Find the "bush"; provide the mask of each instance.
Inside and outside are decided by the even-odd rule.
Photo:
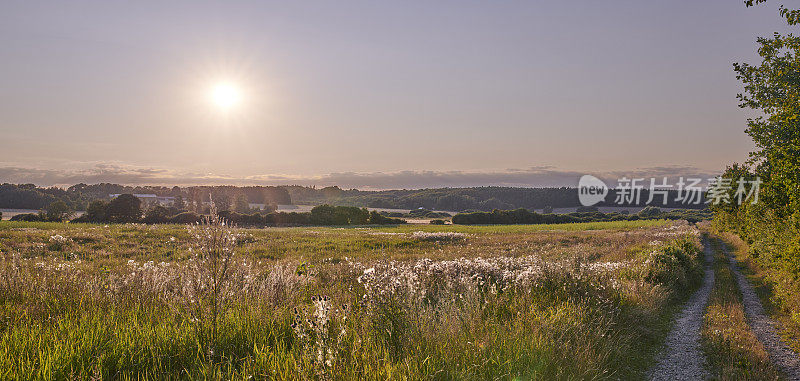
[[[183,212],[171,217],[170,219],[170,223],[181,224],[195,224],[200,222],[203,217],[193,212]]]
[[[404,219],[392,218],[384,216],[376,211],[372,211],[369,215],[368,223],[371,224],[381,225],[392,224],[406,224],[406,221]]]
[[[325,204],[314,207],[311,211],[311,223],[317,225],[360,225],[367,224],[369,219],[370,215],[366,208],[362,208],[343,206],[333,206]]]
[[[649,282],[663,285],[670,289],[677,290],[685,290],[701,281],[703,276],[702,263],[702,252],[696,243],[688,239],[684,239],[671,242],[649,253],[649,256],[645,263],[646,267],[646,272],[645,279]]]
[[[647,206],[640,211],[639,210],[638,215],[645,218],[651,218],[659,216],[662,213],[660,209],[656,207],[652,206]]]
[[[10,220],[12,221],[35,222],[47,221],[43,214],[29,213],[25,213],[27,214],[19,214],[12,216]]]
[[[440,219],[434,219],[429,222],[432,225],[445,225],[445,221]]]
[[[168,209],[164,207],[159,205],[155,205],[146,212],[142,222],[150,224],[169,223],[171,214]]]

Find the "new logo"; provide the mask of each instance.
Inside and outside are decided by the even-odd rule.
[[[609,190],[607,186],[603,181],[596,177],[591,175],[583,175],[579,181],[578,190],[580,203],[584,206],[592,206],[604,200]]]

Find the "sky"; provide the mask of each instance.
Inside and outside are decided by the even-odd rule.
[[[736,94],[742,90],[731,67],[733,62],[757,63],[756,37],[787,31],[774,2],[747,9],[740,0],[668,1],[288,1],[139,1],[135,2],[6,0],[0,3],[0,182],[35,183],[42,186],[105,182],[160,185],[221,184],[273,185],[294,184],[382,189],[488,185],[531,186],[574,185],[583,173],[611,176],[713,176],[733,162],[743,162],[754,147],[744,131],[750,112],[737,107]],[[235,88],[242,102],[226,111],[211,101],[210,94],[220,82]]]

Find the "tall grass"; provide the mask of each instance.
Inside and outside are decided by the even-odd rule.
[[[452,250],[466,254],[448,259],[375,259],[366,248],[364,254],[340,259],[264,261],[239,252],[240,248],[256,249],[247,230],[237,230],[213,222],[178,235],[173,227],[131,227],[119,243],[120,247],[167,234],[175,237],[176,259],[162,262],[85,256],[41,255],[39,250],[13,254],[4,250],[0,272],[0,379],[129,378],[162,379],[187,378],[238,379],[388,379],[625,379],[641,377],[669,326],[670,314],[699,278],[699,245],[696,228],[679,224],[596,231],[594,238],[565,232],[543,235],[533,247],[529,236],[471,232],[466,236],[449,234],[412,237],[413,231],[402,237],[426,251]],[[88,225],[62,236],[69,240],[57,253],[83,249],[98,232]],[[513,247],[530,249],[510,255],[472,255],[479,250],[493,250],[511,238],[527,242]],[[596,255],[576,255],[574,250],[592,252],[592,242],[604,247],[626,247],[609,262]],[[45,239],[39,230],[13,231],[13,237],[31,237],[31,243],[15,247],[37,250],[35,243]],[[372,241],[373,230],[356,233]],[[625,242],[619,246],[606,244],[604,240]],[[377,236],[381,239],[398,240],[397,236]]]

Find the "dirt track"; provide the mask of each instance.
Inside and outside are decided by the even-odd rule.
[[[745,312],[748,322],[759,341],[763,344],[772,362],[791,380],[800,380],[800,357],[781,340],[779,333],[779,324],[767,316],[759,299],[750,283],[739,270],[738,262],[729,253],[727,249],[722,245],[729,260],[730,266],[742,296]]]
[[[701,287],[692,295],[679,315],[672,329],[666,338],[664,352],[659,356],[657,365],[650,371],[650,380],[695,380],[704,379],[708,376],[704,367],[705,363],[705,357],[702,352],[700,340],[702,323],[708,301],[715,282],[714,271],[712,267],[713,261],[713,251],[707,239],[703,242],[705,258],[705,273]]]

